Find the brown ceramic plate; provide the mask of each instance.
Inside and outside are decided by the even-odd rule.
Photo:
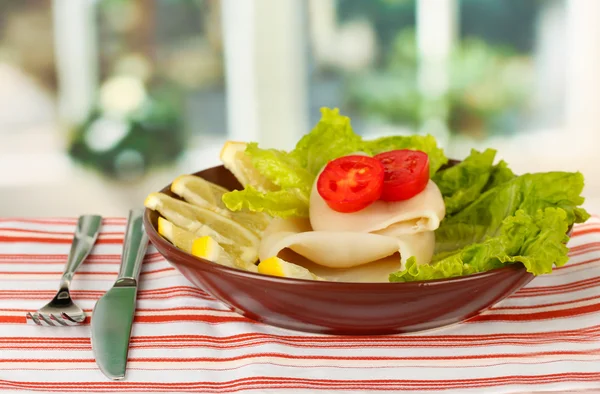
[[[398,283],[346,283],[302,280],[267,276],[226,267],[190,255],[178,249],[158,234],[157,227],[158,213],[147,209],[144,216],[144,225],[151,241],[160,253],[192,283],[231,307],[237,312],[253,320],[280,327],[303,331],[333,334],[381,334],[400,333],[430,329],[463,321],[477,314],[510,295],[532,280],[533,276],[520,265],[514,265],[478,274],[463,277],[422,282]],[[240,185],[232,174],[222,166],[218,166],[194,174],[230,190],[239,189]],[[160,191],[172,196],[169,185]]]

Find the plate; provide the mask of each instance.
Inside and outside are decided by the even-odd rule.
[[[144,223],[148,236],[161,255],[186,277],[193,284],[229,306],[238,313],[250,319],[263,323],[289,329],[323,334],[364,335],[402,333],[433,329],[463,321],[476,315],[512,294],[532,280],[533,276],[521,265],[513,265],[485,272],[462,277],[419,282],[399,283],[349,283],[302,280],[269,276],[226,267],[188,254],[178,249],[158,234],[156,225],[159,214],[146,208]],[[193,174],[231,190],[242,188],[232,174],[221,165]],[[161,192],[176,197],[167,185]]]

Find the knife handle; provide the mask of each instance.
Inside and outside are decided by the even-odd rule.
[[[143,217],[144,209],[130,210],[124,237],[124,243],[121,264],[117,280],[118,283],[131,282],[137,283],[141,268],[148,244],[148,237],[143,226]]]

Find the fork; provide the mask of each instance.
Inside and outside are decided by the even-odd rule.
[[[58,292],[51,301],[34,313],[27,312],[26,317],[28,323],[32,322],[40,326],[72,326],[81,324],[85,319],[85,312],[77,305],[72,301],[69,290],[70,284],[75,272],[90,253],[97,239],[101,225],[102,217],[97,215],[84,215],[79,217],[73,240],[67,262],[60,283]]]

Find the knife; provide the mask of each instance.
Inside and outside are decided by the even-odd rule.
[[[138,279],[148,243],[148,238],[142,223],[144,209],[130,210],[125,233],[121,264],[117,279],[112,288],[107,291],[97,302],[93,310],[91,324],[91,341],[93,353],[97,364],[102,372],[108,377],[115,380],[123,379],[125,376],[130,337],[135,310]]]

